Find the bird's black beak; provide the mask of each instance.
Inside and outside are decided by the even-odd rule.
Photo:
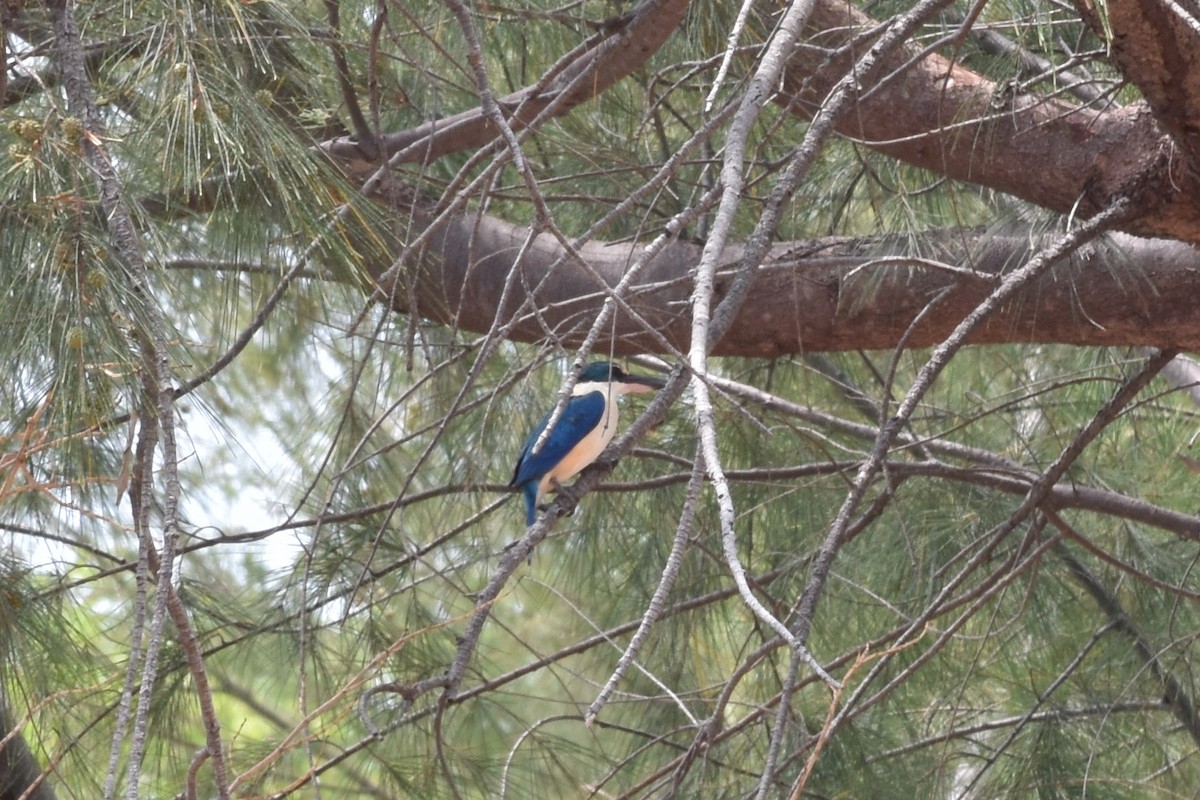
[[[666,379],[655,376],[637,375],[627,374],[622,381],[626,386],[626,393],[646,393],[656,391],[665,387],[666,383]]]

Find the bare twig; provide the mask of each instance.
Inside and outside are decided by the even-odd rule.
[[[977,552],[972,562],[986,557],[994,545],[1031,517],[1046,500],[1054,486],[1058,483],[1088,445],[1101,433],[1172,358],[1174,352],[1162,352],[1147,360],[1141,369],[1127,380],[1097,412],[1089,422],[1038,479],[1033,483],[1021,504],[1009,514],[1008,518],[989,533],[992,545]],[[846,703],[846,708],[853,707],[877,673],[877,667]],[[896,675],[886,686],[865,702],[869,705],[890,691],[904,677]],[[939,598],[927,606],[932,609],[938,606],[942,597],[947,596],[958,580],[949,583],[939,592]],[[919,629],[928,621],[928,612],[909,624],[908,635]],[[849,716],[844,710],[839,715],[836,725],[842,725]],[[1043,527],[1044,515],[1037,515],[1035,531]],[[1041,550],[1052,544],[1058,539],[1050,539],[1039,545]],[[996,585],[1006,583],[1011,577],[1006,574]],[[967,574],[963,569],[959,580]]]
[[[665,563],[659,583],[646,608],[639,626],[609,679],[589,707],[584,717],[585,724],[590,726],[613,692],[630,665],[637,656],[654,623],[661,615],[668,595],[680,570],[688,539],[692,534],[703,478],[702,459],[696,457],[672,546]]]
[[[825,747],[831,739],[837,710],[844,692],[844,687],[849,685],[854,675],[866,664],[879,659],[892,656],[913,646],[920,641],[919,637],[913,638],[879,653],[872,653],[867,647],[861,651],[843,677],[841,686],[836,690],[830,702],[827,714],[821,729],[816,736],[801,773],[794,785],[788,800],[799,800]]]
[[[1159,651],[1124,609],[1118,597],[1106,589],[1091,571],[1062,544],[1055,547],[1055,556],[1065,564],[1078,583],[1084,588],[1108,618],[1110,626],[1130,641],[1139,657],[1159,684],[1164,702],[1195,743],[1200,746],[1200,715],[1193,696],[1185,684],[1173,674],[1159,656]],[[1059,514],[1048,514],[1049,521],[1067,536],[1074,539],[1083,539]]]
[[[724,81],[730,64],[737,49],[739,40],[753,6],[753,0],[744,0],[733,25],[727,38],[727,44],[711,89],[705,100],[704,111],[707,114],[711,112]]]
[[[324,0],[330,28],[329,44],[343,100],[355,131],[358,146],[369,160],[373,160],[379,156],[379,149],[374,131],[367,121],[362,111],[353,83],[341,38],[340,15],[340,0]]]

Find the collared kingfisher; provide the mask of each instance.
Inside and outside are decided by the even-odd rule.
[[[598,361],[590,364],[583,370],[561,415],[537,452],[532,451],[549,423],[553,410],[545,415],[529,435],[516,465],[510,486],[521,489],[524,494],[528,526],[535,522],[538,504],[548,491],[555,490],[598,458],[615,435],[618,416],[617,399],[623,394],[651,392],[664,387],[665,381],[656,377],[626,374],[620,367],[606,361]]]

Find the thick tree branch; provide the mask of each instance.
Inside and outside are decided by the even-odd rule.
[[[714,348],[714,354],[771,357],[792,353],[894,348],[931,297],[946,291],[946,297],[909,333],[906,347],[935,345],[990,292],[999,276],[1037,249],[1025,233],[969,231],[952,234],[927,233],[922,259],[909,256],[900,240],[828,238],[779,243],[754,275],[738,316]],[[579,343],[610,289],[641,253],[641,245],[593,241],[578,248],[593,272],[559,262],[560,246],[550,235],[539,236],[516,262],[529,229],[487,216],[461,215],[433,237],[423,255],[410,257],[409,268],[418,270],[414,308],[405,293],[395,293],[395,309],[483,333],[499,312],[508,316],[525,306],[531,286],[537,315],[524,314],[511,330],[512,339],[543,342],[548,328],[568,347]],[[970,344],[1015,342],[1200,349],[1200,325],[1191,301],[1200,291],[1200,253],[1190,246],[1165,240],[1147,240],[1116,234],[1060,263],[1012,299],[969,337]],[[619,314],[611,339],[603,338],[596,348],[621,353],[662,352],[661,336],[682,351],[689,341],[691,276],[702,248],[677,240],[650,261],[630,294],[629,304],[655,329],[651,331]],[[742,247],[726,247],[715,285],[714,303],[727,294]],[[520,271],[506,309],[495,307],[512,269]],[[598,286],[593,274],[604,277],[608,287]]]
[[[1167,0],[1110,0],[1104,4],[1108,26],[1103,25],[1092,2],[1075,2],[1081,15],[1102,38],[1107,28],[1111,32],[1110,51],[1112,59],[1127,79],[1139,88],[1158,121],[1180,149],[1193,177],[1200,168],[1200,19],[1190,16],[1191,12]]]
[[[1160,119],[1157,106],[1140,104],[1109,111],[1012,91],[933,52],[920,58],[917,44],[895,53],[880,74],[892,77],[881,84],[865,84],[855,112],[839,127],[842,133],[882,152],[949,177],[986,186],[1058,212],[1090,216],[1109,205],[1114,197],[1134,196],[1142,212],[1120,229],[1143,236],[1165,236],[1200,243],[1200,177],[1182,164],[1168,134],[1173,117]],[[779,102],[798,114],[811,116],[865,45],[855,38],[879,29],[879,23],[841,0],[820,0],[813,11],[809,43],[795,51]],[[1189,67],[1190,81],[1200,81],[1200,69],[1179,63],[1180,70]],[[1176,110],[1194,123],[1198,116],[1193,107]],[[1156,15],[1168,13],[1149,0]],[[1157,45],[1167,51],[1175,39]],[[1125,0],[1136,6],[1143,0]]]
[[[1146,104],[1110,111],[1001,90],[1000,86],[936,54],[919,55],[913,44],[886,59],[879,73],[893,78],[865,88],[840,130],[898,158],[957,179],[973,181],[1059,212],[1089,216],[1117,195],[1132,196],[1139,213],[1121,229],[1200,242],[1200,181],[1180,164],[1170,138]],[[988,293],[990,278],[1029,252],[1021,236],[988,238],[976,233],[962,248],[940,243],[919,262],[897,246],[875,241],[826,239],[779,244],[754,276],[742,312],[713,353],[771,357],[790,352],[893,348],[932,295],[951,292],[914,330],[906,346],[934,345]],[[563,345],[578,346],[606,296],[642,251],[637,245],[596,242],[579,248],[588,270],[564,256],[560,242],[544,235],[516,262],[529,230],[497,219],[464,214],[450,222],[419,255],[408,254],[409,267],[419,271],[414,293],[385,290],[396,310],[483,333],[491,321],[510,319],[525,307],[539,310],[519,317],[511,338],[544,342],[549,330]],[[1109,252],[1059,265],[972,335],[971,343],[1023,342],[1200,348],[1200,325],[1182,301],[1200,288],[1197,253],[1169,243],[1119,239],[1128,260]],[[541,113],[563,114],[639,67],[662,45],[688,6],[680,0],[644,0],[633,13],[610,24],[608,36],[553,75],[497,102],[509,125],[518,131]],[[686,349],[691,271],[699,261],[700,247],[678,241],[654,258],[642,277],[634,306],[645,322],[621,314],[611,340],[595,343],[619,353],[663,352],[664,340],[680,351]],[[778,100],[799,113],[812,115],[869,39],[849,43],[864,31],[883,28],[845,2],[818,0],[810,20],[811,42],[794,50]],[[401,162],[426,160],[493,142],[498,134],[494,120],[478,108],[383,138],[382,151]],[[352,175],[373,166],[354,140],[342,138],[323,146]],[[731,289],[732,278],[720,273],[713,298],[719,304]],[[519,274],[504,310],[496,307],[515,266]],[[744,252],[735,245],[724,249],[721,262],[729,270]],[[392,201],[398,216],[409,217],[411,200]]]

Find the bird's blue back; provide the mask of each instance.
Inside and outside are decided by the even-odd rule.
[[[605,403],[602,392],[594,391],[585,395],[575,396],[570,399],[551,433],[537,454],[531,452],[550,419],[553,410],[544,416],[528,437],[514,472],[510,486],[522,487],[538,481],[571,451],[579,441],[599,423],[604,413]]]

